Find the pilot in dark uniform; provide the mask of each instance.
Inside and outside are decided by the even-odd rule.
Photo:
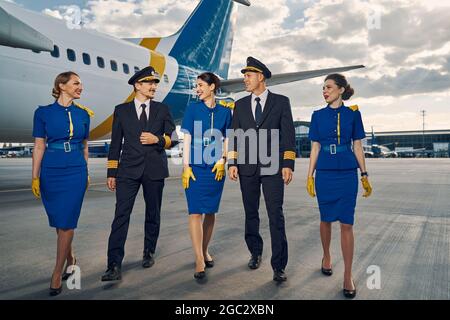
[[[107,173],[109,190],[116,190],[116,203],[115,214],[108,245],[108,267],[106,272],[102,277],[102,281],[121,280],[121,266],[124,255],[124,247],[127,235],[130,217],[137,193],[142,184],[146,207],[145,214],[145,232],[144,249],[142,267],[147,268],[154,264],[154,255],[160,228],[160,212],[165,178],[169,176],[167,158],[165,150],[172,147],[177,143],[175,138],[170,139],[176,128],[168,106],[152,100],[159,81],[159,76],[152,67],[146,67],[131,77],[127,83],[134,86],[135,96],[134,100],[115,107],[112,129],[111,143],[108,158],[108,168]]]
[[[244,74],[244,81],[247,91],[253,94],[236,101],[231,128],[235,130],[233,139],[230,136],[229,169],[229,177],[235,181],[239,178],[245,212],[245,238],[251,257],[248,265],[250,269],[257,269],[260,265],[263,248],[263,241],[259,232],[259,204],[262,184],[264,197],[269,218],[272,249],[271,265],[274,271],[273,280],[278,281],[286,281],[286,276],[284,272],[288,259],[288,247],[285,230],[285,222],[283,212],[284,182],[287,186],[292,179],[295,161],[295,132],[289,99],[284,96],[272,93],[266,89],[265,79],[271,78],[271,72],[265,65],[256,59],[249,57],[245,68],[240,71]],[[264,160],[267,154],[271,159],[270,163]],[[246,135],[251,136],[254,132],[254,139],[245,138]],[[239,134],[237,129],[242,129],[244,134]],[[251,158],[256,154],[255,159]]]

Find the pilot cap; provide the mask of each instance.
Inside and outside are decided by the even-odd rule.
[[[256,59],[251,56],[247,58],[247,66],[241,70],[241,73],[244,74],[247,72],[258,72],[263,74],[266,79],[270,79],[272,75],[270,70],[263,63]]]

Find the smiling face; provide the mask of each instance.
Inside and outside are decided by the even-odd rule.
[[[64,94],[72,99],[79,99],[83,90],[83,86],[79,77],[75,75],[72,75],[69,81],[65,84],[59,84],[60,91]]]
[[[244,81],[245,87],[247,92],[253,92],[257,90],[262,86],[263,86],[264,78],[263,74],[262,74],[258,72],[247,71],[244,75]]]
[[[144,100],[152,99],[155,97],[156,91],[158,84],[156,81],[150,80],[152,81],[146,81],[136,82],[135,85],[136,94],[138,94],[144,97],[146,99]]]
[[[337,100],[341,97],[345,90],[343,87],[339,88],[339,87],[335,82],[334,80],[329,79],[324,83],[323,90],[323,96],[327,104],[331,104]]]
[[[195,91],[198,96],[200,100],[204,101],[211,97],[214,93],[215,88],[215,84],[214,83],[210,85],[205,81],[199,78],[197,78]]]

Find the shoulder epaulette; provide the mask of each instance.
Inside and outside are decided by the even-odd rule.
[[[219,100],[218,103],[223,106],[227,108],[234,109],[235,105],[234,101]]]
[[[85,106],[82,105],[78,103],[74,102],[74,105],[79,108],[86,111],[90,117],[93,117],[94,116],[94,112],[90,109]]]
[[[353,111],[357,111],[359,107],[357,106],[359,105],[351,105],[353,106],[349,106],[349,110],[350,109]]]

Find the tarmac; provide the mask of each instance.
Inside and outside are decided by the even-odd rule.
[[[263,198],[260,212],[261,224],[260,228],[264,243],[263,263],[258,270],[250,270],[247,266],[249,255],[244,239],[244,214],[239,184],[227,179],[210,249],[215,262],[214,268],[207,270],[207,280],[202,282],[194,280],[194,259],[188,228],[187,206],[180,178],[181,168],[179,164],[170,163],[171,178],[166,179],[161,218],[161,229],[154,266],[148,269],[141,268],[144,233],[144,203],[141,191],[138,196],[131,219],[122,271],[124,279],[118,283],[103,283],[99,280],[106,268],[107,242],[114,213],[115,195],[106,189],[106,159],[90,159],[89,166],[91,185],[85,197],[78,228],[75,233],[74,249],[81,272],[81,289],[68,289],[65,285],[62,294],[54,298],[47,295],[56,252],[56,232],[50,228],[41,201],[34,198],[30,189],[31,159],[0,159],[0,299],[99,299],[223,300],[323,300],[342,299],[343,263],[340,247],[340,230],[338,222],[333,224],[332,253],[334,275],[328,278],[320,273],[322,250],[319,233],[319,214],[317,200],[309,197],[305,189],[308,159],[297,159],[293,182],[285,190],[284,210],[289,248],[289,261],[286,270],[288,280],[280,285],[272,280],[270,239],[267,215]],[[353,276],[358,292],[355,299],[421,299],[450,299],[449,265],[450,244],[450,159],[367,159],[367,165],[374,191],[370,198],[364,199],[360,187],[355,218],[355,246]]]

